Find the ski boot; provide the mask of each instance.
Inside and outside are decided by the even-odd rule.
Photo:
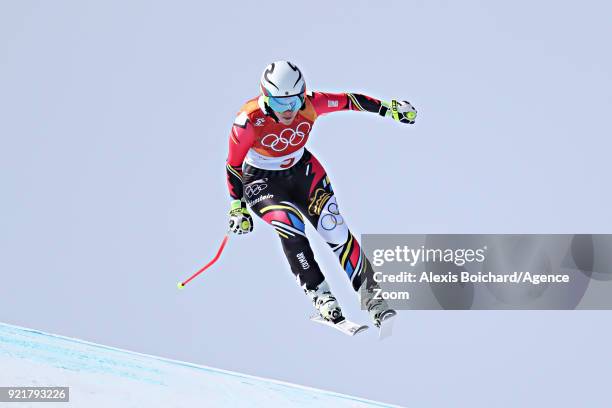
[[[362,301],[362,306],[365,303],[365,306],[369,314],[372,321],[377,328],[380,328],[384,321],[393,317],[397,314],[396,311],[389,307],[388,303],[383,299],[376,299],[373,292],[366,290],[362,292],[362,296],[365,296],[365,302]]]
[[[344,319],[340,306],[338,302],[331,292],[330,288],[326,281],[324,281],[314,290],[303,289],[305,292],[312,301],[314,306],[322,318],[328,321],[335,323]]]

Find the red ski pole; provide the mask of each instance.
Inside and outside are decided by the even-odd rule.
[[[225,235],[219,248],[214,258],[208,263],[194,274],[186,280],[182,282],[178,282],[177,286],[179,289],[183,289],[187,283],[188,283],[215,263],[219,258],[221,254],[224,249],[229,238],[230,231],[228,230]]]

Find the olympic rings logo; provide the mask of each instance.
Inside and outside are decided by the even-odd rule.
[[[334,199],[334,202],[330,202],[327,206],[326,210],[324,214],[321,219],[321,227],[325,230],[330,231],[334,229],[338,226],[344,224],[344,220],[339,211],[337,204]]]
[[[287,128],[281,131],[280,135],[272,134],[268,134],[261,139],[261,144],[266,147],[268,147],[277,152],[281,152],[285,150],[290,146],[294,147],[300,145],[304,140],[304,139],[311,129],[311,125],[307,122],[301,122],[296,128],[295,130],[291,128]]]
[[[268,187],[268,185],[262,181],[256,181],[256,182],[249,184],[245,187],[245,193],[248,198],[250,198],[254,196],[259,194]]]

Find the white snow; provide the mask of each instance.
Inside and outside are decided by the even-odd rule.
[[[393,407],[385,404],[340,394],[193,364],[118,349],[79,340],[0,323],[0,386],[70,386],[70,403],[45,403],[44,407],[81,407],[85,408],[130,407],[146,408],[151,407],[266,407]],[[39,407],[41,403],[13,403],[5,405],[17,407]]]

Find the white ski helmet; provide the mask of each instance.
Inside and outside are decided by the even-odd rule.
[[[281,60],[274,62],[267,66],[262,74],[260,84],[261,91],[264,96],[271,97],[278,97],[299,96],[303,98],[306,91],[306,87],[304,78],[299,68],[290,62]]]

